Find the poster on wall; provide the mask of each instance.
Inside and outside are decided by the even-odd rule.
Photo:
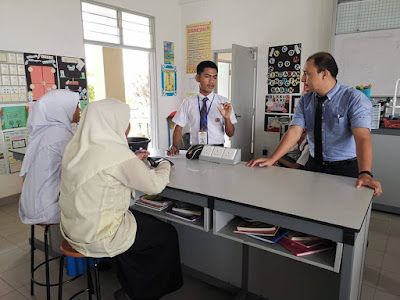
[[[172,65],[162,65],[161,70],[162,93],[163,96],[176,96],[177,87],[176,84],[177,83],[176,76],[176,67]]]
[[[21,150],[27,147],[28,141],[28,133],[26,129],[22,129],[20,130],[16,130],[8,131],[3,133],[4,135],[5,146],[7,151],[7,161],[9,169],[9,172],[12,173],[19,172],[21,168],[22,162],[13,158],[13,154],[8,150],[12,150],[17,149]]]
[[[164,64],[167,64],[174,65],[174,43],[172,42],[165,41],[163,42],[164,46]]]
[[[24,105],[20,106],[6,106],[0,107],[0,117],[1,129],[4,130],[20,128],[22,128],[26,127],[29,107],[28,107]]]
[[[0,103],[21,102],[27,102],[27,91],[25,70],[23,53],[0,51]]]
[[[196,68],[199,63],[204,60],[211,60],[211,21],[207,22],[187,25],[186,28],[186,73],[196,73]]]
[[[28,88],[28,100],[30,101],[37,100],[43,95],[49,91],[57,89],[58,85],[57,74],[57,67],[56,56],[52,55],[37,54],[31,53],[24,53],[24,57],[26,74],[26,80]]]
[[[293,94],[300,93],[301,60],[300,62],[301,54],[301,43],[296,44],[270,47],[269,46],[268,63],[268,94]]]
[[[268,113],[274,113],[279,114],[277,113],[284,114],[290,114],[291,95],[290,95],[269,94],[271,95],[266,95],[266,101],[265,112]]]
[[[84,59],[78,58],[69,57],[61,56],[57,56],[58,68],[59,79],[60,89],[64,89],[79,93],[79,100],[87,100],[87,82],[86,69]]]
[[[267,115],[266,113],[265,118],[264,131],[271,132],[279,132],[280,128],[280,123],[279,125],[278,119],[279,115]]]

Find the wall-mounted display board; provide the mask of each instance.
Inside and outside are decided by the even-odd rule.
[[[295,94],[300,92],[300,85],[301,63],[300,59],[301,57],[301,42],[296,44],[279,46],[269,47],[268,64],[268,94]]]
[[[50,90],[57,89],[58,85],[57,72],[57,61],[55,55],[51,55],[28,53],[24,53],[25,66],[26,70],[26,76],[28,88],[28,98],[30,101],[39,99],[43,95]]]
[[[57,56],[58,67],[59,77],[59,89],[66,89],[74,92],[78,92],[80,97],[78,98],[81,100],[87,100],[87,83],[85,63],[83,59],[79,58],[68,57],[62,56]]]
[[[19,102],[23,102],[27,100],[27,91],[25,71],[24,62],[24,58],[23,53],[0,51],[0,103]]]

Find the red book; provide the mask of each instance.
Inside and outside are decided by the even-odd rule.
[[[280,244],[295,255],[300,257],[309,255],[329,250],[333,248],[333,244],[329,241],[316,245],[312,247],[307,247],[293,241],[289,238],[285,236],[279,241]]]

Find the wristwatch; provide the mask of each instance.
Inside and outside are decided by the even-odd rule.
[[[359,176],[362,174],[367,174],[372,178],[373,178],[373,174],[369,171],[366,170],[364,171],[359,172]]]

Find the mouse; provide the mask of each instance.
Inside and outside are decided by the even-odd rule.
[[[171,161],[163,157],[150,157],[150,155],[147,159],[151,167],[156,168],[159,164],[160,162],[164,161],[168,161],[171,165],[172,166],[175,164]]]
[[[192,145],[188,150],[186,154],[186,156],[187,158],[192,160],[193,159],[198,159],[204,146],[203,144],[199,144],[197,145]]]

